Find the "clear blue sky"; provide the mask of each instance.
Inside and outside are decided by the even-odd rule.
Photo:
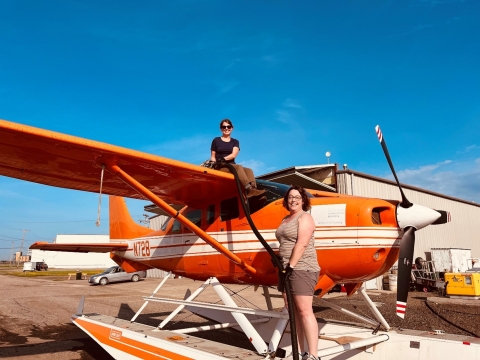
[[[387,178],[390,173],[374,131],[375,125],[380,124],[401,181],[468,200],[480,201],[480,3],[476,1],[303,1],[128,1],[0,0],[0,118],[148,152],[193,163],[200,163],[209,157],[209,146],[213,137],[219,135],[218,124],[222,118],[229,117],[235,125],[233,136],[240,140],[241,151],[237,161],[252,168],[259,174],[295,165],[321,164],[326,162],[325,151],[331,151],[330,162],[347,163],[350,169]],[[53,240],[57,234],[108,233],[108,210],[104,199],[102,227],[96,228],[97,198],[95,194],[56,189],[0,176],[0,259],[8,259],[13,240],[15,249],[19,248],[24,228],[26,245],[38,240]],[[136,220],[142,218],[144,202],[130,201],[131,210]]]

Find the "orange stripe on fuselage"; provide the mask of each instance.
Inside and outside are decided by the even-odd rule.
[[[223,283],[232,283],[255,284],[273,286],[277,284],[277,269],[273,267],[269,254],[265,251],[251,250],[236,254],[245,262],[259,270],[257,275],[253,277],[247,277],[243,271],[220,254],[197,254],[186,257],[174,257],[159,259],[144,259],[139,261],[152,267],[157,268],[196,280],[205,280],[212,276],[216,277]],[[388,270],[397,260],[399,247],[380,247],[376,244],[366,248],[360,249],[356,248],[328,249],[317,250],[317,255],[322,274],[328,275],[332,280],[338,283],[366,281],[379,276]],[[384,253],[380,259],[374,260],[373,255],[383,249]]]

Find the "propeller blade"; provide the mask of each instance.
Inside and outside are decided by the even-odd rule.
[[[408,208],[412,206],[412,203],[409,202],[405,195],[398,179],[392,162],[382,133],[380,128],[378,124],[375,128],[377,135],[378,138],[383,150],[388,163],[395,179],[399,188],[401,194],[402,200],[403,201],[399,204],[404,208]]]
[[[400,243],[400,254],[398,260],[398,268],[397,291],[397,298],[396,311],[397,315],[403,319],[406,311],[408,294],[411,275],[412,264],[414,252],[415,236],[415,228],[409,226],[404,232],[404,234]]]
[[[450,212],[442,210],[435,210],[440,214],[440,218],[433,222],[432,225],[436,225],[443,224],[447,223],[451,221],[451,216]]]

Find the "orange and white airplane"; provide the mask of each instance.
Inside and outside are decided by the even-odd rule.
[[[0,120],[0,175],[63,188],[110,194],[110,232],[111,242],[102,244],[53,244],[37,241],[30,249],[83,252],[110,252],[112,259],[128,272],[157,268],[196,280],[206,280],[212,277],[225,284],[237,283],[270,286],[277,284],[278,271],[274,266],[270,256],[279,249],[274,232],[287,212],[281,204],[288,186],[258,179],[257,188],[266,190],[266,201],[255,197],[247,200],[238,192],[235,179],[232,174],[103,143]],[[402,201],[398,201],[343,195],[329,192],[311,191],[311,213],[316,223],[315,244],[321,271],[316,288],[318,297],[322,297],[337,284],[344,284],[348,295],[355,293],[364,282],[384,274],[398,259],[399,273],[397,303],[397,314],[403,318],[405,314],[414,247],[415,231],[432,224],[442,224],[450,220],[449,213],[411,204],[404,195],[397,178],[379,127],[376,127],[377,134],[400,189]],[[131,218],[122,197],[149,200],[171,216],[161,230],[155,231],[135,223]],[[251,225],[255,227],[270,249],[259,240]],[[178,212],[171,204],[184,204],[184,208]],[[248,205],[246,212],[241,203]]]

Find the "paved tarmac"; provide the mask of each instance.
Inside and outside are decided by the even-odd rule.
[[[84,280],[69,280],[65,278],[36,277],[20,277],[0,275],[0,359],[44,360],[101,359],[112,359],[96,342],[70,322],[70,316],[75,313],[82,294],[85,298],[84,313],[98,313],[130,320],[144,302],[142,296],[150,296],[162,279],[151,278],[135,283],[128,282],[112,284],[105,286],[91,286]],[[203,283],[186,279],[169,279],[156,295],[160,297],[183,298],[188,287],[192,292]],[[156,327],[176,306],[168,304],[150,303],[136,321]],[[266,309],[261,287],[255,293],[252,287],[237,285],[227,286],[244,298],[235,298],[239,306],[259,306]],[[233,330],[226,329],[197,335],[214,340],[229,338],[229,344],[251,349],[249,341]],[[205,323],[205,320],[187,311],[182,311],[172,323],[167,325],[167,329],[193,326],[199,323]],[[196,300],[206,302],[221,302],[210,285]],[[272,298],[274,308],[283,307],[283,300],[279,298]]]

